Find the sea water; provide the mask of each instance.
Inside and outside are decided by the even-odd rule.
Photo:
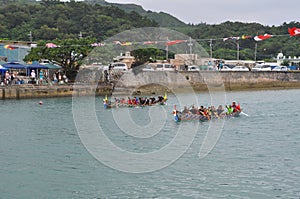
[[[141,108],[122,108],[107,110],[103,108],[102,97],[62,98],[42,99],[44,105],[38,105],[41,99],[13,100],[0,101],[0,198],[284,198],[300,198],[300,109],[299,104],[300,90],[279,90],[275,91],[260,91],[228,92],[217,99],[208,93],[189,93],[170,95],[167,105]],[[207,106],[232,103],[232,101],[240,102],[244,113],[239,117],[220,121],[202,122],[195,121],[174,123],[172,112],[174,103],[178,109],[194,104]],[[106,136],[98,138],[101,133]]]

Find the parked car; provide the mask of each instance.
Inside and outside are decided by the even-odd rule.
[[[289,70],[287,66],[277,66],[273,68],[272,71],[288,71]]]
[[[235,68],[233,67],[231,67],[227,65],[225,65],[222,67],[223,68],[219,70],[222,71],[232,71],[232,68]]]
[[[232,69],[233,68],[237,65],[229,64],[224,64],[223,67],[225,66]]]
[[[188,71],[200,71],[200,67],[195,65],[192,65],[188,66]]]
[[[235,67],[230,70],[232,71],[250,71],[248,67],[244,66],[235,66]]]
[[[259,64],[257,65],[250,70],[253,71],[271,71],[272,69],[273,68],[269,65],[263,65]]]
[[[125,63],[119,62],[113,62],[115,63],[111,63],[111,66],[113,70],[118,71],[127,71],[128,69],[127,65]]]
[[[155,71],[154,68],[151,67],[151,65],[145,65],[145,67],[141,70],[146,71]]]
[[[157,64],[156,66],[156,70],[161,71],[174,71],[175,70],[174,66],[173,66],[170,64]]]

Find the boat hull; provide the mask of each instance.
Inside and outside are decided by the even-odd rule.
[[[209,117],[202,115],[187,113],[182,113],[184,114],[177,113],[175,116],[174,114],[174,119],[176,122],[185,121],[204,121],[202,122],[215,119],[226,119],[234,117],[238,117],[240,115],[241,111],[237,111],[239,112],[234,112],[230,114],[226,114],[214,117]]]
[[[149,105],[141,105],[125,104],[106,104],[102,105],[104,106],[104,109],[119,108],[137,108],[144,107],[155,106],[159,105],[163,106],[161,105],[166,105],[166,103],[158,102],[160,103],[157,103]]]

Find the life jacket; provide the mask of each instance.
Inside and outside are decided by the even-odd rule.
[[[231,107],[227,107],[228,111],[227,110],[227,114],[229,114],[233,113],[234,109]]]
[[[236,107],[237,112],[238,111],[241,111],[241,108],[239,103]]]
[[[131,98],[130,100],[129,98],[127,102],[130,106],[132,103]]]

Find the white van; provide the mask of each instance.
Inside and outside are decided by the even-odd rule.
[[[271,71],[272,69],[270,65],[265,65],[259,64],[257,65],[250,70],[252,71]]]
[[[115,63],[111,63],[112,69],[116,71],[127,71],[128,69],[127,65],[125,63],[119,62],[113,62]]]
[[[157,64],[156,66],[156,70],[159,71],[175,71],[174,65],[173,67],[171,64]]]

